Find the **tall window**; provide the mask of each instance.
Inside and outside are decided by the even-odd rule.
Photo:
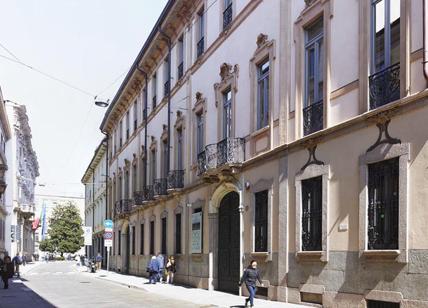
[[[165,217],[161,219],[162,235],[161,252],[163,254],[165,254],[167,253],[167,218]]]
[[[129,109],[126,114],[126,140],[128,140],[130,135],[130,116]]]
[[[144,224],[141,224],[140,227],[140,255],[144,255],[144,249],[145,239]]]
[[[138,124],[138,105],[137,100],[135,100],[133,108],[133,116],[134,124],[133,131],[135,132],[137,130]]]
[[[124,190],[125,196],[124,194],[124,199],[128,199],[129,197],[129,173],[128,169],[125,173],[125,181],[124,185],[125,184]]]
[[[372,0],[371,13],[371,66],[370,89],[370,107],[373,109],[400,98],[399,97],[400,82],[399,78],[400,46],[400,1],[394,0]]]
[[[157,78],[156,73],[155,73],[152,78],[152,111],[154,111],[156,107],[157,101]]]
[[[269,59],[266,60],[259,64],[257,70],[257,74],[258,78],[257,83],[257,129],[260,129],[268,125],[269,113]]]
[[[123,121],[121,120],[119,124],[119,148],[121,148],[123,144]]]
[[[133,190],[131,191],[136,192],[137,190],[137,164],[135,164],[133,165],[132,174],[132,182]]]
[[[302,183],[302,251],[322,251],[322,176],[301,181]]]
[[[183,133],[181,128],[179,129],[177,129],[177,170],[183,170]]]
[[[223,30],[226,30],[230,25],[232,21],[233,13],[233,1],[231,0],[224,0],[223,22]]]
[[[204,41],[205,29],[205,25],[204,8],[202,8],[200,12],[198,14],[198,40],[199,38],[197,45],[197,57],[199,57],[203,54],[204,50],[205,43]]]
[[[118,185],[118,200],[124,199],[123,196],[123,183],[121,175],[119,178]]]
[[[268,190],[259,192],[255,193],[255,252],[268,252]]]
[[[306,29],[305,50],[305,95],[303,117],[304,115],[304,131],[305,135],[315,132],[323,128],[323,84],[324,66],[323,62],[324,56],[323,27],[323,19],[319,18],[316,22]]]
[[[232,133],[232,95],[231,88],[230,88],[223,93],[223,139],[231,137]]]
[[[204,114],[200,113],[196,115],[196,145],[197,153],[195,154],[198,154],[204,151],[205,142],[204,141],[204,120],[203,115]]]
[[[368,165],[369,178],[368,179],[368,192],[369,196],[368,211],[368,249],[398,249],[398,238],[399,200],[399,158],[392,159]]]
[[[153,184],[155,179],[156,179],[157,174],[156,173],[156,151],[153,149],[151,152],[151,156],[150,173],[151,183]]]
[[[176,215],[175,234],[175,252],[176,254],[180,254],[182,253],[181,250],[181,213],[177,213]]]
[[[182,36],[178,39],[177,48],[177,66],[178,64],[177,71],[177,76],[179,80],[183,75],[184,73],[184,43],[183,36]]]
[[[164,67],[163,73],[164,77],[164,96],[168,96],[169,95],[170,87],[169,64],[168,55],[166,59],[165,59],[163,67]]]
[[[135,255],[136,251],[135,249],[136,243],[136,237],[135,226],[132,226],[131,230],[132,238],[132,249],[131,254],[134,255]]]
[[[168,158],[169,160],[168,153],[168,145],[167,141],[164,141],[162,144],[162,176],[163,178],[167,178],[168,170]]]
[[[155,251],[155,223],[156,222],[152,221],[150,223],[150,254],[153,255],[154,255]]]

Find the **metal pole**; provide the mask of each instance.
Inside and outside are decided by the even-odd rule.
[[[110,251],[110,247],[107,247],[107,271],[109,271],[109,259]]]

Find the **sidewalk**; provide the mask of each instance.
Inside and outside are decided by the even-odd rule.
[[[141,277],[120,274],[113,272],[108,272],[104,270],[101,270],[96,273],[88,273],[85,268],[80,268],[80,271],[95,278],[105,280],[133,288],[141,289],[152,293],[198,304],[207,307],[213,306],[216,307],[243,307],[245,297],[235,295],[217,291],[210,291],[203,289],[193,288],[182,286],[163,284],[158,283],[157,285],[148,284],[148,279]],[[297,308],[310,307],[306,306],[259,299],[255,299],[255,306],[263,308]]]

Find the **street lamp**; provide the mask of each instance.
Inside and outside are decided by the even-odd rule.
[[[105,107],[109,106],[110,100],[106,100],[108,101],[95,101],[95,105],[97,105],[97,106],[105,108]]]

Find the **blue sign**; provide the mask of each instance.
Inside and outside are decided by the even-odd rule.
[[[111,220],[104,220],[104,228],[107,229],[112,229],[113,227],[113,221]]]

